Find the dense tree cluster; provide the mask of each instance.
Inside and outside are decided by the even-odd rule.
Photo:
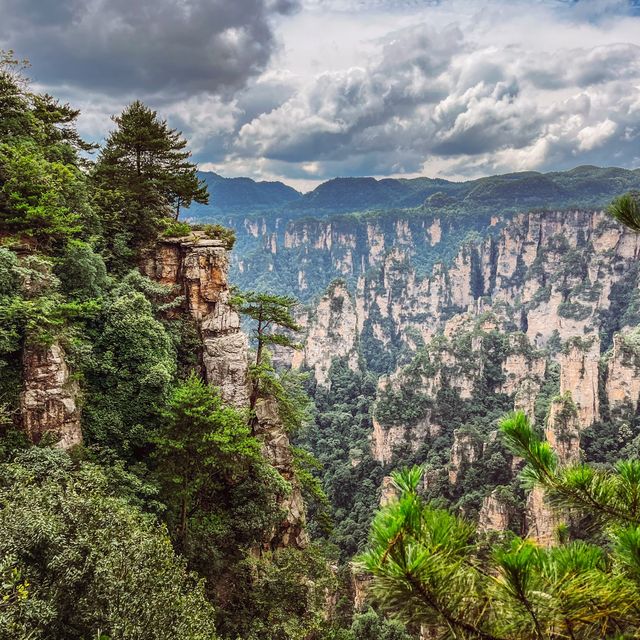
[[[393,475],[399,498],[378,513],[372,527],[369,548],[359,560],[374,576],[373,591],[386,607],[408,621],[445,633],[441,636],[483,640],[530,640],[636,638],[640,627],[637,604],[640,593],[640,519],[637,500],[640,492],[640,463],[636,460],[620,462],[608,470],[584,464],[561,466],[549,444],[537,437],[523,413],[514,414],[501,422],[502,433],[513,452],[528,462],[522,476],[528,487],[543,486],[551,502],[572,518],[580,520],[582,536],[589,531],[591,540],[570,539],[547,549],[512,534],[493,544],[476,532],[474,524],[427,504],[418,492],[422,471],[417,467]]]

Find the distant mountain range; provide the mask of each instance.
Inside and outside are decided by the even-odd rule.
[[[213,172],[200,172],[209,187],[210,205],[193,205],[188,213],[191,217],[202,220],[227,215],[272,211],[285,213],[289,216],[317,215],[398,208],[423,208],[428,210],[466,212],[490,208],[525,209],[578,206],[604,206],[615,196],[630,190],[640,189],[640,169],[604,168],[592,166],[580,166],[568,171],[543,173],[532,171],[506,174],[459,182],[424,177],[411,179],[376,179],[368,177],[336,178],[323,183],[311,192],[304,194],[281,182],[257,182],[249,178],[225,178]]]

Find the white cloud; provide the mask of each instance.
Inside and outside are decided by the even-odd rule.
[[[180,77],[182,65],[153,55],[161,44],[138,32],[146,99],[191,139],[191,146],[206,166],[226,175],[248,175],[261,179],[283,178],[306,186],[335,175],[412,175],[423,172],[448,178],[524,169],[557,169],[584,163],[637,165],[640,133],[640,18],[636,4],[622,0],[493,0],[482,4],[471,0],[243,0],[243,6],[260,7],[258,20],[246,18],[259,36],[252,47],[242,26],[243,17],[226,2],[161,0],[164,13],[156,19],[161,31],[175,16],[174,5],[197,8],[208,20],[190,35],[188,16],[179,18],[178,41],[186,46],[210,41],[206,25],[214,26],[216,44],[235,54],[229,65],[212,58],[187,60],[193,66]],[[136,91],[129,78],[120,92],[111,92],[118,75],[105,77],[102,85],[92,66],[88,92],[80,86],[90,71],[78,48],[65,47],[65,56],[77,56],[78,83],[64,85],[51,77],[53,89],[83,108],[82,126],[94,138],[108,128],[107,114],[119,111]],[[36,24],[38,33],[75,29],[70,16],[86,21],[75,0],[63,0],[57,21]],[[37,0],[25,0],[19,16],[33,21],[40,13]],[[221,15],[229,28],[216,24],[216,13],[202,7],[225,7]],[[119,11],[129,15],[123,0],[113,0]],[[110,65],[121,74],[122,55]],[[105,0],[91,0],[90,7],[102,6]],[[174,80],[165,81],[164,64]],[[14,6],[19,0],[0,0]]]

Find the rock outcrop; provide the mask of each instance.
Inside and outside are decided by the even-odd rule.
[[[562,520],[558,516],[547,503],[544,491],[541,487],[535,487],[529,494],[527,498],[526,513],[525,517],[526,521],[526,532],[528,536],[536,541],[540,546],[547,547],[551,547],[557,543],[557,529],[562,524]]]
[[[197,232],[187,237],[166,239],[160,242],[155,253],[149,256],[142,267],[145,273],[165,285],[173,287],[183,298],[182,310],[193,319],[201,335],[203,347],[201,357],[207,382],[220,389],[223,401],[239,408],[249,408],[248,359],[248,337],[241,331],[239,315],[230,304],[231,293],[228,281],[229,255],[223,242]],[[308,543],[305,527],[305,513],[301,489],[295,475],[292,452],[289,438],[280,420],[275,399],[260,399],[255,408],[256,418],[255,435],[261,440],[265,457],[289,484],[291,491],[280,497],[279,504],[285,515],[281,523],[264,542],[265,547],[304,546]]]
[[[483,442],[479,440],[475,434],[455,430],[454,435],[453,444],[451,450],[451,454],[449,468],[449,481],[453,486],[457,483],[460,472],[482,456],[483,448]]]
[[[556,453],[560,464],[565,465],[580,462],[580,433],[582,425],[579,417],[578,410],[569,391],[562,396],[555,398],[551,403],[545,431],[545,437]]]
[[[239,314],[229,305],[230,291],[228,281],[229,257],[224,242],[195,233],[184,238],[171,238],[160,241],[156,251],[148,257],[143,266],[144,272],[162,284],[174,287],[184,298],[184,309],[195,321],[202,337],[203,349],[201,356],[207,380],[212,385],[218,387],[225,402],[240,407],[247,407],[249,401],[248,378],[248,340],[240,328]]]
[[[505,531],[509,528],[510,512],[510,507],[500,498],[499,489],[494,489],[491,494],[483,499],[482,506],[479,513],[478,522],[478,531]]]
[[[398,498],[398,492],[394,484],[393,478],[390,476],[385,476],[382,481],[380,490],[380,494],[379,505],[382,507],[387,505]]]
[[[65,354],[58,341],[48,345],[26,344],[23,353],[23,388],[20,398],[20,413],[24,430],[31,441],[38,444],[44,437],[65,450],[82,443],[82,435],[79,404],[79,387],[72,377],[65,359]]]
[[[590,427],[599,417],[598,381],[600,352],[600,340],[594,337],[589,339],[574,338],[569,341],[558,358],[560,365],[560,394],[569,393],[576,405],[578,421],[582,428]]]
[[[291,546],[302,547],[308,545],[308,538],[305,526],[305,509],[301,488],[294,472],[293,456],[288,435],[284,430],[279,415],[276,401],[272,398],[258,400],[255,407],[257,423],[256,434],[263,443],[263,455],[289,484],[291,491],[287,494],[280,497],[279,504],[285,515],[279,526],[275,528],[269,540],[265,541],[266,546],[272,548]]]
[[[355,370],[358,366],[357,340],[358,336],[358,320],[355,302],[344,281],[336,281],[319,301],[312,314],[307,313],[300,320],[300,324],[306,328],[306,340],[301,360],[296,359],[296,365],[302,360],[314,373],[317,383],[323,386],[327,384],[329,368],[334,357],[346,357],[351,369]]]
[[[640,330],[636,329],[626,334],[618,334],[614,336],[611,353],[606,363],[606,375],[605,394],[610,411],[615,414],[626,411],[633,414],[637,412],[640,399]]]

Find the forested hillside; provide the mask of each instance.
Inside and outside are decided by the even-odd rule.
[[[308,452],[291,446],[288,439],[304,422],[307,401],[296,378],[277,374],[262,343],[286,344],[277,327],[295,327],[286,297],[232,293],[227,277],[234,232],[219,226],[193,227],[177,220],[182,207],[207,202],[208,194],[180,134],[141,102],[134,102],[114,119],[111,134],[100,148],[82,141],[76,130],[77,110],[31,89],[21,64],[3,53],[0,74],[0,637],[10,639],[133,639],[296,638],[327,637],[340,627],[341,638],[364,638],[362,628],[379,628],[379,637],[403,637],[401,630],[371,613],[352,620],[351,606],[342,603],[339,614],[328,615],[328,594],[349,593],[348,582],[331,569],[332,547],[311,540],[305,525],[305,496],[321,506],[327,501],[308,469],[316,463]],[[258,353],[250,351],[247,336],[239,330],[239,313],[251,314],[251,304],[268,314],[273,326],[257,336]]]

